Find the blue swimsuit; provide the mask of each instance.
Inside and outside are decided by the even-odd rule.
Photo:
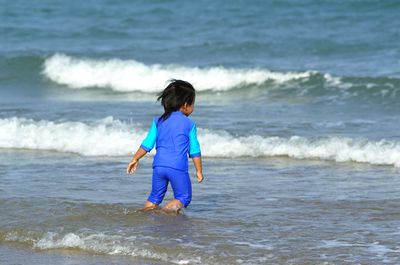
[[[196,126],[192,120],[179,111],[172,113],[165,121],[159,118],[155,118],[149,131],[146,137],[140,147],[148,152],[156,145],[156,154],[153,163],[152,191],[147,200],[159,205],[161,203],[167,190],[169,181],[174,192],[174,198],[180,201],[186,207],[190,203],[192,195],[191,184],[188,172],[188,157],[197,157],[201,156],[200,146],[197,139]]]

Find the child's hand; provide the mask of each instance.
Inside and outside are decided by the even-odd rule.
[[[127,174],[130,174],[136,171],[139,164],[139,161],[135,159],[131,159],[133,160],[128,164],[127,170]]]
[[[196,175],[197,173],[197,177],[198,183],[201,183],[202,182],[204,178],[202,172],[197,172]]]

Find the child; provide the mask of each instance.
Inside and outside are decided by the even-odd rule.
[[[202,167],[200,146],[197,139],[196,126],[193,121],[187,117],[194,111],[195,91],[192,85],[186,81],[178,80],[173,80],[158,96],[157,100],[161,100],[165,113],[159,117],[154,119],[147,136],[144,140],[132,159],[127,168],[127,174],[133,173],[138,167],[139,160],[156,145],[156,153],[153,163],[152,190],[150,195],[144,205],[144,211],[156,209],[162,201],[167,190],[168,184],[170,181],[174,194],[174,199],[168,202],[162,209],[167,212],[179,213],[182,208],[188,206],[191,200],[192,194],[191,183],[188,172],[188,154],[193,160],[197,173],[197,179],[200,184],[203,180]]]

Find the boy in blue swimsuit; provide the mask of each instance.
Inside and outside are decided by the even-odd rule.
[[[197,139],[196,126],[194,122],[187,117],[194,111],[195,91],[192,85],[186,81],[178,80],[173,80],[158,96],[157,100],[160,100],[165,112],[162,116],[154,119],[151,127],[146,137],[132,159],[127,168],[127,174],[131,174],[137,169],[139,161],[146,153],[151,151],[156,145],[156,153],[153,163],[152,190],[150,195],[144,205],[144,211],[156,209],[162,201],[167,190],[168,184],[170,181],[174,194],[174,199],[167,203],[162,209],[165,211],[178,213],[184,207],[188,206],[192,197],[192,191],[190,178],[188,172],[188,155],[192,158],[196,169],[197,179],[200,184],[203,180],[202,167],[200,146]]]

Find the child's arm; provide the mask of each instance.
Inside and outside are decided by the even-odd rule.
[[[201,154],[200,145],[197,138],[197,132],[196,125],[194,124],[189,134],[189,144],[190,142],[189,149],[189,155],[193,160],[194,166],[195,164],[197,179],[200,184],[204,179],[202,171],[202,167]]]
[[[146,153],[151,151],[155,145],[157,136],[157,129],[155,120],[153,120],[152,125],[146,137],[143,141],[140,147],[137,151],[128,165],[127,170],[127,174],[129,174],[133,173],[137,169],[139,162],[139,161]]]
[[[193,157],[193,162],[196,169],[196,172],[198,183],[201,183],[203,180],[204,179],[202,171],[202,165],[201,156],[197,156],[199,157]]]
[[[133,157],[131,161],[128,165],[127,170],[127,174],[130,174],[134,172],[137,168],[139,164],[139,160],[145,155],[147,154],[147,151],[140,147],[137,151]]]

